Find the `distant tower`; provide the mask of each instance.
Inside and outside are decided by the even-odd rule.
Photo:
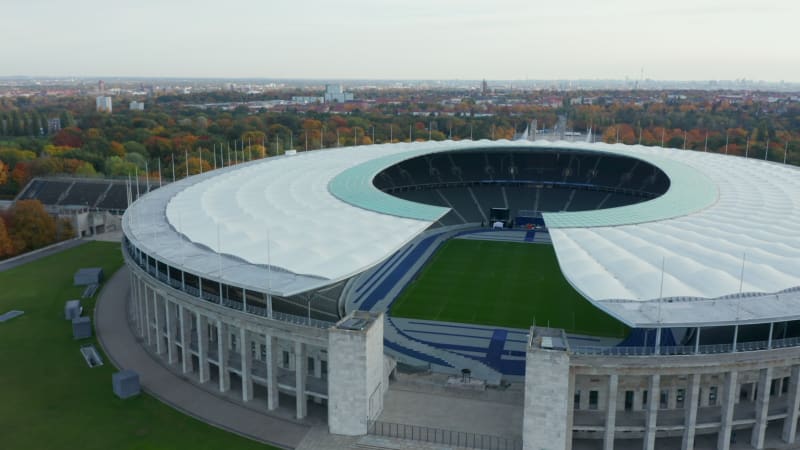
[[[484,96],[485,95],[488,93],[488,84],[486,80],[484,78],[481,85],[481,92]]]
[[[98,85],[98,92],[101,94],[105,92],[105,84],[103,80],[99,80]]]

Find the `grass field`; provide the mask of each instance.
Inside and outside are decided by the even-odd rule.
[[[454,239],[445,243],[426,264],[416,279],[409,284],[392,306],[391,314],[400,317],[501,326],[526,329],[533,324],[564,328],[569,332],[612,337],[624,337],[628,329],[623,324],[595,307],[576,292],[566,281],[559,268],[553,247],[549,245]]]
[[[0,324],[0,448],[5,450],[84,449],[90,450],[127,449],[254,449],[270,449],[265,446],[212,427],[178,412],[147,395],[125,400],[118,400],[111,391],[111,375],[115,371],[104,354],[105,366],[89,369],[79,352],[80,345],[89,341],[73,341],[71,334],[71,324],[63,319],[63,305],[66,300],[80,297],[81,288],[72,287],[72,275],[78,267],[101,266],[108,277],[123,264],[118,244],[92,242],[0,274],[0,313],[13,309],[24,310],[25,315]],[[94,301],[83,300],[85,314],[93,315]]]

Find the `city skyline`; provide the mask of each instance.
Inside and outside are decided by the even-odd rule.
[[[171,2],[164,4],[149,0],[108,9],[107,4],[94,0],[66,9],[52,0],[37,0],[5,6],[6,25],[0,32],[0,40],[25,44],[0,47],[0,76],[59,76],[347,79],[596,79],[721,80],[740,79],[800,82],[800,61],[791,57],[794,37],[791,19],[800,15],[800,5],[784,0],[772,0],[759,3],[679,0],[666,5],[617,0],[601,3],[578,0],[559,5],[542,5],[514,0],[493,4],[447,0],[434,3],[388,0],[376,7],[362,0],[349,0],[332,5],[314,0],[302,6],[283,1],[265,3],[248,0],[231,0],[222,9],[210,3]]]

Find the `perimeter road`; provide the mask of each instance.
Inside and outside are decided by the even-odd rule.
[[[172,407],[201,421],[248,438],[284,448],[296,448],[307,434],[309,427],[257,412],[216,396],[177,376],[152,358],[133,335],[128,322],[126,307],[129,291],[129,270],[124,266],[112,276],[99,295],[95,312],[96,331],[99,342],[108,357],[117,368],[135,370],[139,374],[142,387],[149,394]],[[111,391],[109,383],[109,396]]]

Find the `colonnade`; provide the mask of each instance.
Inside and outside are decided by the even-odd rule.
[[[571,354],[568,349],[554,349],[540,344],[542,335],[553,334],[555,330],[533,329],[527,355],[527,367],[537,378],[526,377],[525,417],[535,417],[541,407],[564,422],[567,428],[554,435],[551,429],[524,428],[524,448],[535,448],[545,442],[552,448],[572,449],[573,440],[593,440],[605,450],[611,450],[623,440],[629,449],[633,440],[640,440],[643,450],[652,450],[664,439],[670,439],[670,445],[686,450],[697,448],[697,439],[703,438],[703,448],[707,448],[713,436],[716,450],[729,450],[732,444],[748,443],[751,448],[764,449],[770,428],[772,443],[779,439],[786,445],[795,445],[800,408],[800,348],[796,347],[737,353],[670,356],[608,356]],[[563,380],[567,390],[565,398],[555,397],[547,381]],[[553,444],[554,439],[561,440],[561,444]]]

